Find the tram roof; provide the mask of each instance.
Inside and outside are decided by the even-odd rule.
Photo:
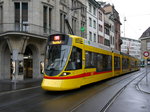
[[[112,52],[112,49],[108,47],[101,44],[90,41],[86,39],[84,39],[84,44],[90,46],[98,48]]]
[[[94,42],[83,38],[75,35],[71,35],[71,37],[76,38],[82,38],[84,40],[84,44],[90,46],[94,47],[105,50],[119,54],[120,54],[120,51],[113,49],[108,46],[102,45],[104,44],[96,43]]]
[[[90,46],[98,48],[112,52],[123,55],[128,56],[134,58],[136,58],[130,55],[119,51],[111,48],[102,44],[96,43],[92,41],[90,41],[86,39],[85,39],[82,37],[74,35],[66,34],[59,34],[62,35],[66,35],[70,36],[74,38],[82,38],[84,40],[84,44]]]
[[[119,53],[122,55],[127,56],[132,58],[136,58],[128,54],[121,52]]]

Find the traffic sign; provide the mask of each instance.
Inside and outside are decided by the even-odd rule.
[[[146,51],[142,54],[146,57],[150,56],[149,55],[149,52],[147,51]]]

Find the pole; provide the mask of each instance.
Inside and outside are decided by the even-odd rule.
[[[146,59],[146,84],[148,87],[148,75],[147,70],[148,66],[147,61]]]
[[[17,81],[16,77],[17,79],[17,60],[15,60],[15,66],[14,70],[15,68],[14,78],[14,82],[13,89],[16,90],[16,85]]]
[[[17,78],[18,74],[18,51],[19,50],[15,49],[14,48],[12,56],[13,62],[13,70],[14,68],[13,73],[14,76],[13,80],[14,84],[13,89],[16,89]]]
[[[125,36],[125,22],[127,21],[125,16],[124,19],[124,38]]]

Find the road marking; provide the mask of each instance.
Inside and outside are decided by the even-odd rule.
[[[34,89],[41,87],[42,86],[37,86],[33,87],[21,89],[9,91],[4,92],[0,93],[0,96],[6,94],[14,93],[17,92],[29,90]]]

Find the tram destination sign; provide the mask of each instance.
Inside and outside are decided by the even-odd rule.
[[[67,44],[68,40],[68,36],[63,34],[53,34],[55,35],[50,35],[48,40],[50,45],[58,45]]]

